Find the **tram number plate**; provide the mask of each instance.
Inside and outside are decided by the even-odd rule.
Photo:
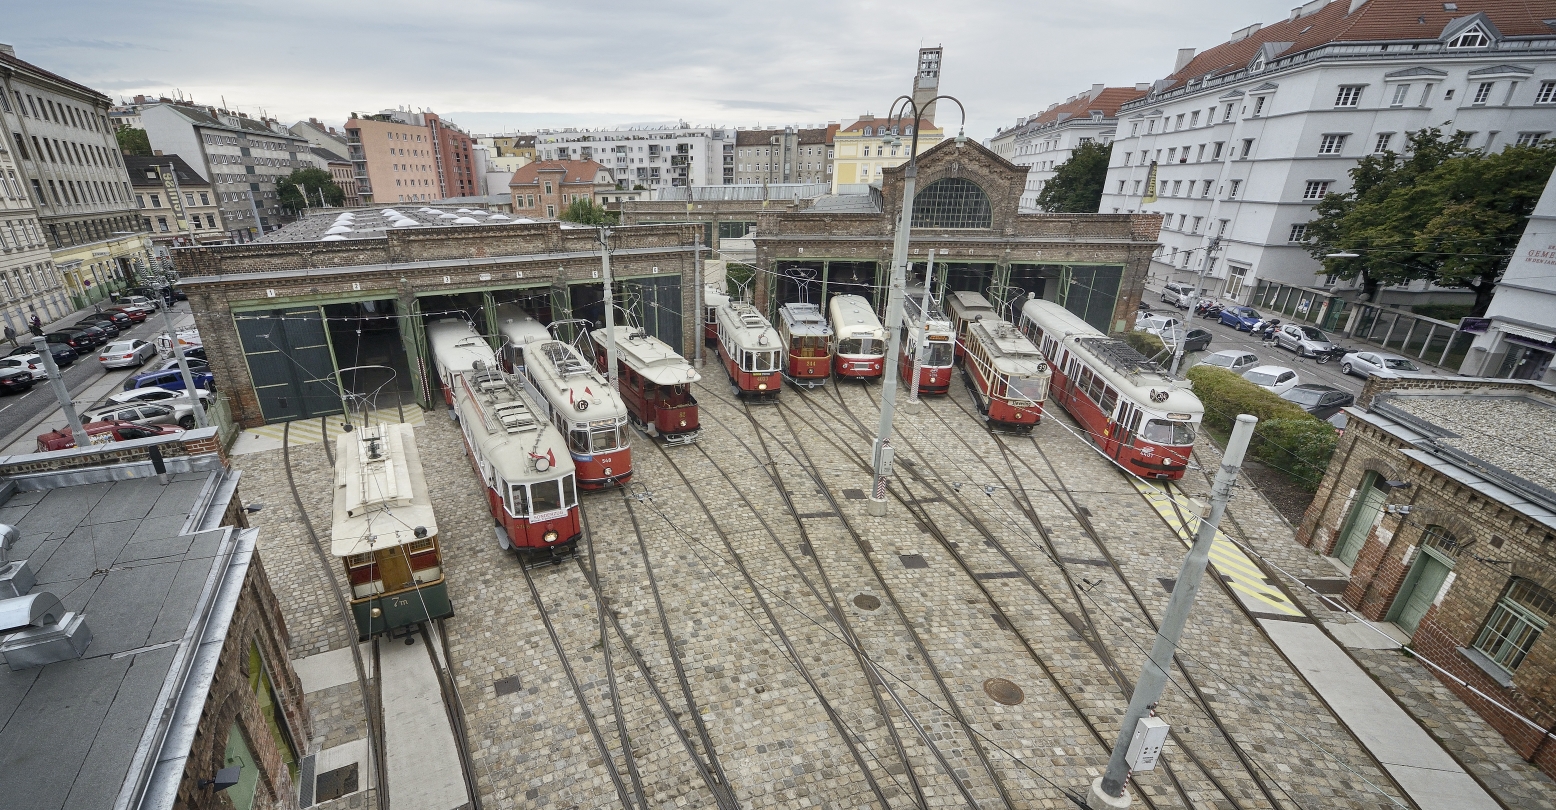
[[[563,508],[545,512],[533,514],[530,519],[530,523],[540,522],[559,519],[567,516],[568,511],[565,507]]]

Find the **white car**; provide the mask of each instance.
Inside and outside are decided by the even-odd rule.
[[[48,374],[40,354],[23,354],[0,357],[0,369],[17,368],[29,371],[34,380],[44,380],[48,378]]]
[[[155,312],[159,309],[159,305],[151,299],[144,296],[133,295],[121,297],[116,301],[117,305],[136,308],[149,314]]]
[[[1257,355],[1243,350],[1224,350],[1213,353],[1194,365],[1201,365],[1214,366],[1227,369],[1240,375],[1245,371],[1259,365],[1260,361]]]
[[[155,345],[143,340],[133,339],[112,342],[100,350],[98,359],[105,368],[138,367],[157,353]]]
[[[1294,370],[1284,367],[1269,365],[1262,365],[1250,369],[1242,374],[1243,378],[1278,395],[1283,394],[1300,383],[1300,378]]]
[[[113,421],[126,421],[147,424],[161,424],[176,425],[186,430],[194,429],[197,423],[193,414],[193,409],[187,399],[171,399],[153,403],[126,403],[107,406],[89,411],[82,415],[83,422]]]
[[[1181,327],[1182,321],[1176,317],[1154,313],[1141,313],[1136,320],[1135,330],[1144,331],[1153,335],[1161,336],[1164,331],[1171,330],[1175,327]]]
[[[1422,370],[1411,360],[1397,355],[1371,351],[1348,353],[1341,358],[1341,373],[1369,378],[1375,376],[1387,379],[1396,378],[1399,373],[1417,373]]]
[[[144,403],[154,402],[166,404],[170,400],[187,400],[186,392],[182,390],[169,389],[155,386],[140,388],[116,393],[108,397],[107,402],[116,405],[121,404]],[[198,398],[202,405],[208,407],[211,392],[201,389],[197,389]]]
[[[1190,283],[1169,282],[1164,287],[1161,297],[1161,301],[1183,309],[1187,308],[1191,299],[1197,297],[1205,297],[1203,292],[1197,293],[1194,285]]]

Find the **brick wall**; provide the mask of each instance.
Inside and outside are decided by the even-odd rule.
[[[151,447],[157,447],[164,459],[213,454],[225,465],[225,455],[217,437],[215,427],[184,432],[167,440],[143,439],[40,453],[3,457],[7,460],[0,464],[0,477],[14,477],[32,474],[81,469],[92,469],[106,466],[147,462]]]

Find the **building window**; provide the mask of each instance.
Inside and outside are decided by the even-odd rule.
[[[1229,122],[1232,116],[1234,104],[1229,103],[1225,105],[1222,121],[1225,122]]]
[[[138,207],[142,208],[146,208],[144,197],[143,195],[137,194],[135,196]]]
[[[1472,103],[1477,105],[1486,103],[1489,98],[1495,82],[1482,82],[1477,87]]]
[[[1391,143],[1393,133],[1379,133],[1376,139],[1373,153],[1382,153],[1388,151]]]
[[[1199,126],[1200,116],[1200,112],[1196,110],[1191,113],[1189,126],[1191,128],[1195,128]]]
[[[1541,84],[1537,92],[1535,103],[1539,104],[1556,103],[1556,81],[1546,81]]]
[[[1193,217],[1191,233],[1199,234],[1203,218],[1198,216]]]
[[[1398,84],[1395,88],[1390,102],[1391,106],[1401,106],[1405,103],[1407,94],[1410,88],[1410,84]]]
[[[1318,151],[1319,155],[1337,155],[1341,153],[1347,136],[1345,135],[1332,134],[1322,136],[1320,147]]]
[[[1346,85],[1339,88],[1334,107],[1354,107],[1358,106],[1361,93],[1363,87],[1358,85]]]
[[[1304,223],[1300,223],[1291,225],[1290,232],[1288,238],[1288,242],[1293,243],[1297,243],[1305,241],[1307,237],[1308,224]]]
[[[1182,181],[1174,181],[1173,183],[1171,196],[1176,197],[1178,196],[1182,186]]]
[[[1556,598],[1530,580],[1515,578],[1496,605],[1473,646],[1509,672],[1516,670],[1556,612]]]
[[[1138,180],[1133,181],[1132,194],[1138,196],[1140,193],[1141,181]]]
[[[1490,39],[1479,26],[1475,26],[1458,35],[1448,43],[1448,48],[1469,48],[1484,47],[1490,44]]]
[[[1212,160],[1219,160],[1222,156],[1224,146],[1224,142],[1217,142],[1213,144],[1213,151]]]
[[[1264,96],[1260,96],[1255,99],[1255,105],[1253,113],[1253,117],[1257,117],[1262,113],[1267,97]]]
[[[1253,150],[1254,139],[1244,139],[1242,142],[1242,150],[1241,155],[1242,159],[1247,159],[1251,156],[1252,148]]]
[[[1308,181],[1305,186],[1303,195],[1303,199],[1308,200],[1314,200],[1321,199],[1328,191],[1330,181]]]
[[[1521,146],[1535,146],[1543,142],[1548,133],[1519,133],[1516,141],[1516,145]]]
[[[1241,180],[1235,179],[1230,181],[1230,191],[1228,195],[1228,199],[1236,199],[1240,188]]]

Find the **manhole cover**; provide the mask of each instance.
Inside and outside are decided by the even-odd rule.
[[[993,700],[1004,705],[1016,705],[1024,702],[1024,694],[1019,686],[1008,680],[1000,678],[986,680],[983,686],[984,690]]]
[[[854,597],[853,602],[855,606],[863,610],[870,611],[877,610],[881,605],[879,598],[868,594],[861,594]]]

